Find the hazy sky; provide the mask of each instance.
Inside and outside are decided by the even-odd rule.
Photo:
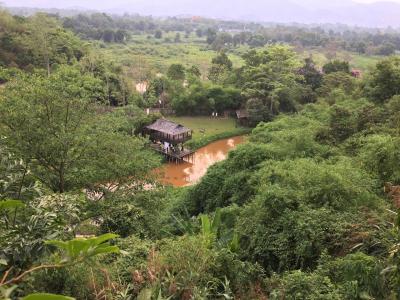
[[[78,0],[0,0],[0,2],[8,6],[18,6],[41,7],[55,7],[59,8],[64,7],[71,7],[75,6],[97,8],[102,9],[112,7],[121,3],[127,4],[128,2],[133,4],[139,2],[136,0]],[[395,2],[400,3],[400,0],[353,0],[353,2],[365,3],[382,2]],[[312,0],[322,4],[328,2],[325,0]],[[147,0],[154,3],[161,2],[161,3],[165,0]],[[341,2],[345,3],[347,2],[351,4],[352,0],[341,0]],[[296,2],[301,3],[301,0],[295,1]],[[268,0],[264,1],[268,4]],[[218,0],[215,1],[218,2]],[[251,2],[251,0],[248,1]]]
[[[338,23],[371,27],[385,27],[389,26],[400,28],[400,0],[0,0],[5,6],[48,8],[81,8],[87,10],[93,10],[111,13],[138,13],[143,15],[164,16],[197,15],[205,17],[238,20],[244,20],[273,22],[324,23]],[[377,3],[372,5],[366,4]]]

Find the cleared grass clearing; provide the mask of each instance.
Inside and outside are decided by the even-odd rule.
[[[378,61],[384,58],[383,56],[369,55],[361,54],[352,52],[344,51],[337,51],[332,59],[335,59],[347,61],[349,62],[351,67],[362,70],[364,72],[366,72],[373,68]],[[331,59],[328,59],[333,55],[329,55],[324,49],[315,49],[311,50],[306,50],[299,55],[304,58],[311,56],[317,65],[322,67],[325,63],[329,62]]]
[[[247,135],[251,130],[250,128],[236,127],[236,120],[232,118],[227,118],[195,117],[169,117],[169,119],[173,121],[181,124],[192,129],[193,129],[193,139],[189,141],[185,144],[189,149],[195,150],[207,145],[215,141],[236,136]]]
[[[176,122],[185,126],[193,130],[193,139],[197,139],[217,135],[226,132],[230,132],[236,130],[236,123],[235,119],[231,118],[222,118],[200,117],[169,117],[170,120]],[[205,130],[204,134],[200,131],[204,129]]]

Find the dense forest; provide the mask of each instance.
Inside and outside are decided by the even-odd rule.
[[[116,17],[99,14],[63,17],[41,13],[26,17],[12,15],[4,10],[0,12],[0,299],[97,299],[140,299],[400,299],[400,293],[400,176],[400,57],[393,54],[400,49],[400,34],[396,31],[323,29],[289,26],[270,26],[202,19],[154,18],[135,16]],[[245,109],[248,115],[247,141],[229,153],[228,158],[212,166],[198,184],[181,188],[163,185],[154,171],[162,164],[161,158],[147,146],[148,141],[141,135],[143,127],[160,117],[159,112],[169,111],[179,116],[209,116],[216,111],[220,115]],[[170,43],[184,44],[188,48],[200,42],[212,54],[206,67],[178,61],[145,73],[130,62],[120,64],[110,58],[116,49],[136,42],[138,35],[143,47],[166,47]],[[379,60],[359,76],[349,62],[335,56],[321,64],[297,51],[300,43],[303,47],[327,47],[366,54],[380,54]],[[138,91],[136,76],[146,83],[144,91]],[[158,109],[157,114],[146,114],[146,109]]]
[[[111,16],[104,14],[94,14],[90,15],[83,15],[61,18],[63,25],[84,38],[121,43],[130,38],[130,32],[137,34],[158,34],[161,39],[160,32],[180,32],[184,35],[195,33],[198,38],[205,37],[207,42],[213,49],[220,50],[227,47],[236,47],[242,45],[248,45],[252,47],[259,47],[278,42],[289,43],[305,47],[316,47],[325,46],[363,53],[386,55],[393,54],[395,50],[400,50],[400,32],[393,30],[362,29],[343,26],[304,26],[300,26],[248,23],[229,21],[219,21],[201,18],[177,18],[157,19],[149,17],[131,16]]]

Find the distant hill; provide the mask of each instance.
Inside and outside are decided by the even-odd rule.
[[[91,10],[95,9],[111,13],[134,13],[157,16],[169,16],[192,15],[216,18],[268,22],[290,23],[294,22],[303,23],[338,23],[371,27],[400,27],[400,3],[390,2],[378,2],[370,4],[361,4],[347,0],[328,1],[314,0],[191,0],[143,0],[83,1],[74,0],[64,1],[38,0],[2,0],[6,5],[15,6],[15,4],[40,7],[71,8],[76,6]]]

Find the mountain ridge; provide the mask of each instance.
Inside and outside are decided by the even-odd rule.
[[[368,27],[400,27],[400,3],[389,1],[376,2],[367,4],[343,0],[328,3],[315,0],[270,0],[266,1],[260,0],[204,0],[200,2],[195,0],[165,0],[161,1],[135,0],[116,0],[105,3],[89,0],[85,2],[74,0],[70,0],[67,5],[58,2],[53,4],[55,8],[76,9],[77,6],[87,9],[101,11],[108,13],[119,14],[127,13],[144,15],[163,16],[193,15],[212,18],[247,21],[286,23],[303,23],[307,24],[316,23],[337,23]],[[49,0],[34,1],[30,0],[21,0],[15,3],[25,3],[40,7],[50,8],[53,2]],[[10,0],[2,0],[6,4],[15,2]]]

